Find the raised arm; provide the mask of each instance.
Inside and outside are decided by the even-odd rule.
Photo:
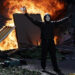
[[[39,27],[41,27],[42,23],[42,22],[36,20],[31,17],[30,16],[27,12],[27,11],[26,7],[22,7],[24,8],[22,9],[24,13],[25,16],[34,24]]]
[[[66,22],[69,18],[70,17],[66,17],[62,19],[61,19],[55,22],[60,23]]]
[[[56,21],[52,21],[55,25],[55,27],[58,27],[64,23],[68,22],[70,18],[70,16],[68,17],[66,17],[62,19]]]
[[[36,20],[31,17],[30,17],[28,13],[23,14],[34,24],[39,27],[41,27],[42,23],[42,22]]]

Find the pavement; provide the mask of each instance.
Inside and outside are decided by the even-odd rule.
[[[67,49],[71,49],[73,52],[73,54],[64,56],[67,58],[61,61],[62,60],[58,60],[58,65],[62,72],[66,75],[75,75],[75,47],[70,47],[72,48],[66,47]],[[40,60],[36,59],[26,59],[27,63],[27,65],[21,67],[32,71],[37,71],[41,72],[41,75],[58,75],[56,74],[55,73],[52,68],[51,60],[48,59],[47,62],[46,70],[49,72],[53,73],[54,74],[50,74],[42,72],[42,69],[40,64]],[[65,48],[65,47],[64,46],[64,48]]]
[[[58,60],[58,65],[59,67],[65,75],[71,75],[69,74],[74,73],[74,75],[75,75],[75,61],[74,59],[65,59],[67,60],[59,61]],[[32,71],[37,71],[41,72],[42,75],[43,75],[42,69],[40,64],[40,60],[34,59],[26,59],[26,60],[28,64],[28,65],[23,66],[21,67]],[[51,61],[49,60],[47,60],[47,63],[46,70],[54,74],[55,74],[55,73],[52,68]],[[49,74],[44,74],[47,75]],[[50,73],[50,75],[51,75],[51,74]]]

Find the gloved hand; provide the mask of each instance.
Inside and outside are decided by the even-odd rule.
[[[24,13],[27,13],[27,10],[25,6],[19,9]]]

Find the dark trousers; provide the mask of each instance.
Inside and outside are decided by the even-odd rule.
[[[58,68],[56,56],[56,48],[54,42],[54,40],[48,39],[42,39],[41,42],[41,46],[42,50],[41,55],[41,65],[44,70],[46,66],[46,62],[48,51],[49,53],[49,54],[51,58],[52,65],[54,70],[56,71],[60,70]]]

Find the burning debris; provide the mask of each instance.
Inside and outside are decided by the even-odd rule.
[[[37,14],[37,13],[41,15],[42,18],[44,14],[45,13],[47,12],[51,14],[52,18],[52,19],[56,19],[59,18],[59,15],[60,17],[60,18],[64,16],[63,14],[61,17],[60,14],[64,13],[65,15],[65,13],[64,9],[65,11],[64,5],[65,7],[65,3],[63,1],[57,0],[46,0],[48,1],[44,0],[41,1],[37,0],[12,0],[14,1],[10,0],[3,0],[1,1],[0,2],[0,10],[1,8],[0,13],[6,17],[8,17],[12,19],[7,21],[6,22],[6,26],[14,26],[13,15],[15,13],[21,13],[23,12],[19,9],[22,8],[24,6],[26,6],[27,10],[28,8],[28,13],[32,13]],[[16,32],[14,29],[12,32],[5,40],[0,43],[0,47],[1,45],[0,50],[14,49],[18,48],[18,46],[16,36]]]
[[[0,31],[0,42],[2,42],[8,35],[15,27],[4,26]]]

